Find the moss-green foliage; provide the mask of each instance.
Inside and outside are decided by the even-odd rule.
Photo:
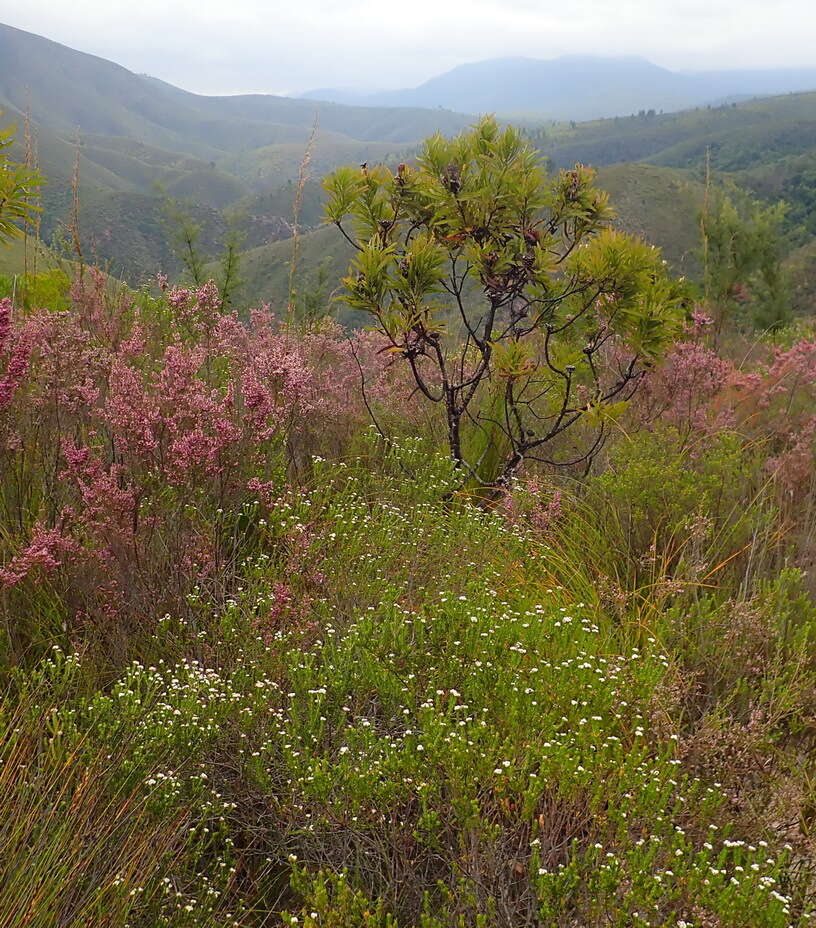
[[[620,543],[642,553],[652,545],[662,550],[679,550],[700,518],[710,519],[717,526],[713,534],[727,534],[729,543],[736,549],[758,522],[757,513],[745,509],[745,489],[758,477],[758,465],[737,435],[722,431],[701,447],[686,446],[672,429],[660,429],[654,432],[646,432],[617,443],[603,473],[589,483],[589,505],[600,507],[599,522],[605,526],[609,540],[617,534]]]
[[[702,251],[705,295],[717,314],[717,324],[720,328],[727,317],[739,313],[761,328],[779,328],[790,316],[790,303],[787,278],[782,266],[785,245],[784,226],[787,208],[784,202],[766,206],[745,195],[728,196],[717,189],[708,199],[701,213]]]

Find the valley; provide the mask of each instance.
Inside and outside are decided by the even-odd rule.
[[[405,108],[402,98],[376,104],[377,98],[355,104],[260,96],[205,98],[9,27],[0,27],[0,103],[6,119],[23,123],[28,112],[36,139],[36,157],[45,178],[41,238],[57,251],[66,251],[73,208],[72,184],[77,180],[78,226],[84,252],[115,275],[139,287],[158,270],[177,275],[183,266],[174,244],[180,217],[197,231],[202,260],[217,262],[228,241],[236,242],[241,252],[242,301],[280,303],[281,282],[289,278],[295,200],[299,201],[298,287],[327,294],[335,287],[349,255],[343,238],[322,229],[322,176],[342,164],[410,162],[421,139],[437,130],[450,135],[473,122],[474,116],[442,109]],[[528,134],[556,170],[581,162],[599,168],[599,185],[611,193],[621,227],[659,246],[675,271],[694,278],[699,274],[699,219],[707,156],[718,183],[733,184],[767,202],[816,198],[816,91],[660,114],[650,111],[587,122],[522,119]],[[816,233],[816,225],[800,206],[789,213],[789,232],[796,251],[789,261],[796,294],[808,293],[809,246]],[[305,176],[298,192],[301,167],[308,152]],[[22,133],[16,151],[24,158]]]

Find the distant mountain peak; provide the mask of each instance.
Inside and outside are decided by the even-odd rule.
[[[643,110],[673,111],[734,98],[816,89],[816,69],[703,72],[674,72],[638,55],[565,54],[555,58],[501,57],[463,63],[412,88],[366,93],[360,90],[317,90],[303,94],[305,98],[369,105],[442,107],[455,111],[472,113],[495,112],[501,115],[525,115],[564,120],[582,120],[626,115]]]

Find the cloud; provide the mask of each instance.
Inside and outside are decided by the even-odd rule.
[[[667,66],[682,69],[811,65],[816,36],[816,14],[811,0],[643,0],[573,0],[568,4],[546,0],[232,0],[127,0],[0,0],[0,20],[194,90],[206,93],[295,90],[318,86],[357,86],[378,89],[414,85],[461,62],[504,56],[551,57],[566,53],[637,54]]]

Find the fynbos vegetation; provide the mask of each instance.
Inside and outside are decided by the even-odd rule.
[[[366,325],[347,329],[333,318],[325,264],[313,293],[298,292],[289,268],[277,312],[240,302],[233,251],[217,284],[196,252],[198,227],[187,225],[187,283],[159,274],[137,291],[79,260],[0,280],[0,928],[692,928],[806,928],[816,916],[816,814],[813,799],[816,701],[816,328],[812,310],[788,321],[777,286],[783,210],[719,199],[698,216],[707,256],[698,280],[676,280],[656,247],[611,227],[612,206],[582,165],[549,176],[521,134],[489,118],[451,139],[433,135],[415,160],[340,169],[327,178],[329,230],[349,247],[351,267],[337,294]],[[5,240],[30,216],[38,177],[9,156],[0,149],[0,231]]]

